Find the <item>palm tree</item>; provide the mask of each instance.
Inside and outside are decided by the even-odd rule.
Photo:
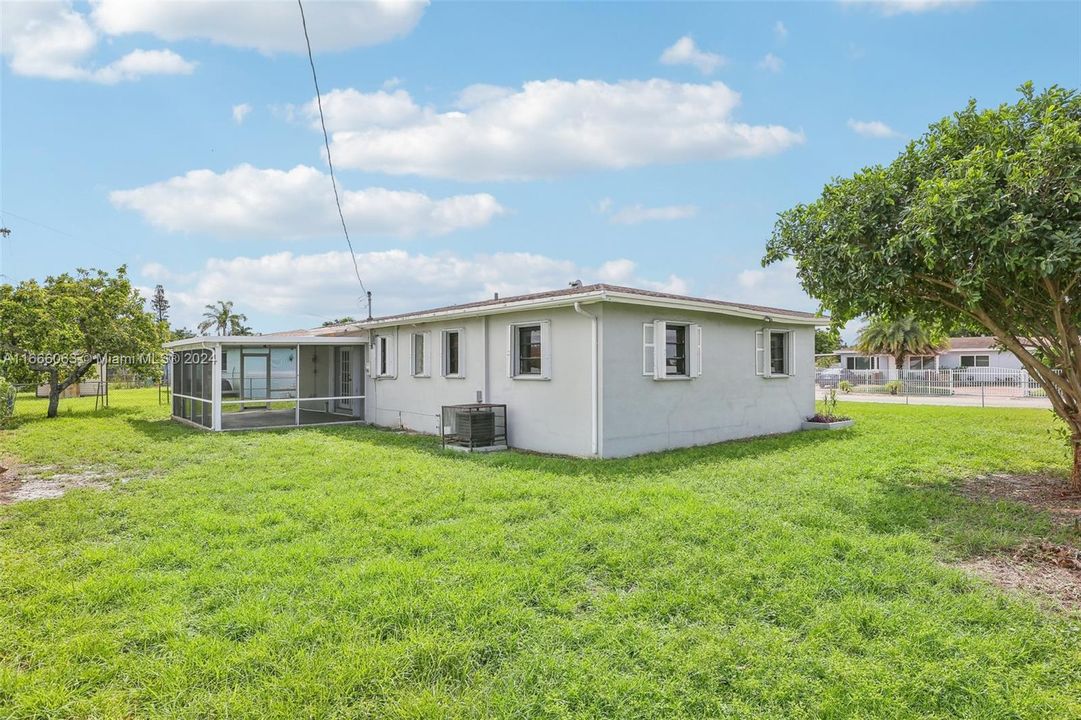
[[[234,335],[251,334],[251,330],[244,325],[247,319],[245,314],[233,313],[233,301],[218,301],[214,305],[209,304],[205,306],[204,319],[198,325],[198,330],[205,335],[209,330],[214,329],[216,335]]]
[[[856,345],[857,349],[866,354],[888,354],[894,358],[897,370],[902,370],[905,358],[914,355],[934,355],[948,346],[948,341],[940,330],[924,328],[910,316],[895,320],[875,318],[859,332]]]

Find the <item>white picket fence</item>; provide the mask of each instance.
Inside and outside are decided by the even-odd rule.
[[[816,370],[816,385],[820,388],[835,388],[855,393],[876,393],[919,396],[962,396],[1016,398],[1046,397],[1046,393],[1026,370],[983,367],[971,367],[934,370],[852,370],[832,368]]]

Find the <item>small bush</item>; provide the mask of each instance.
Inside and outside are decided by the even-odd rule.
[[[893,380],[886,383],[883,387],[892,395],[896,395],[902,390],[903,386],[902,381],[898,380]]]
[[[9,425],[14,415],[15,390],[15,386],[2,377],[0,377],[0,428]]]
[[[838,387],[842,392],[847,393],[851,393],[853,390],[853,386],[851,382],[847,380],[843,380],[838,383]]]

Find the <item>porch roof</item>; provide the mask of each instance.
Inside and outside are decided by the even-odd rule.
[[[278,335],[255,335],[251,336],[200,336],[173,341],[163,344],[166,349],[178,349],[216,347],[221,345],[268,347],[287,347],[321,345],[363,345],[369,342],[367,335],[347,336]]]

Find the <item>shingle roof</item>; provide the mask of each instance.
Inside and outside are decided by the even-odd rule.
[[[703,303],[724,307],[735,308],[756,312],[781,314],[791,317],[814,319],[822,317],[813,313],[750,304],[731,302],[708,298],[695,297],[600,283],[541,292],[496,298],[405,313],[376,317],[369,321],[360,321],[340,326],[330,326],[324,329],[333,331],[334,327],[362,326],[368,323],[384,323],[388,321],[409,318],[436,313],[447,313],[457,311],[469,311],[528,301],[565,298],[599,292],[608,292],[634,295],[648,298]]]

